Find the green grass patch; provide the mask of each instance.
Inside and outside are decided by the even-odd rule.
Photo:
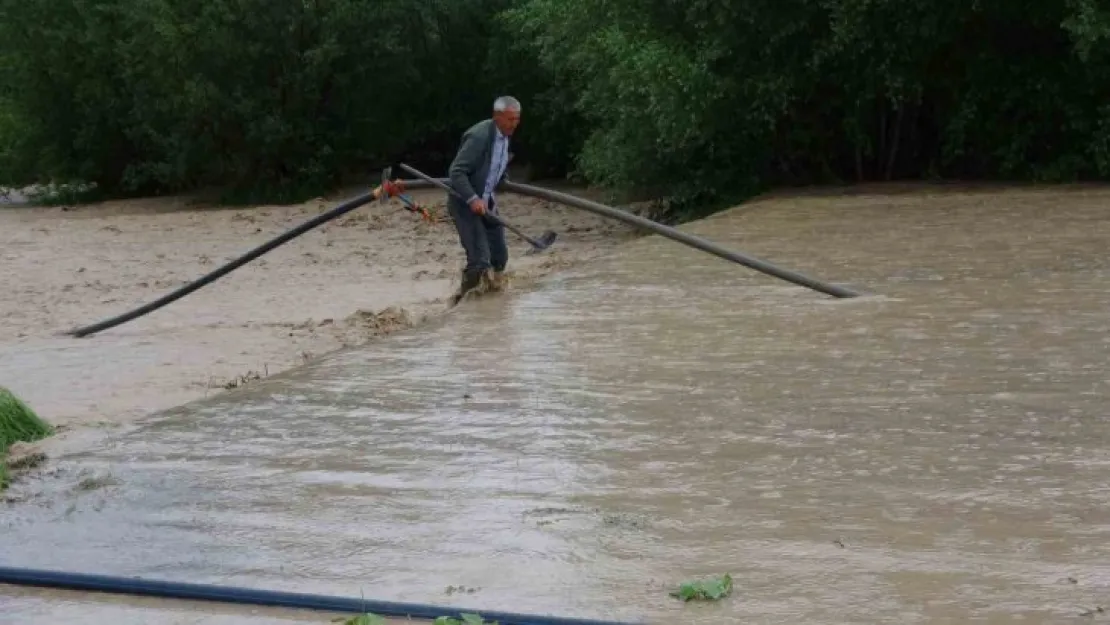
[[[5,462],[9,447],[13,444],[19,442],[34,442],[45,438],[54,434],[54,429],[37,415],[33,410],[6,388],[0,386],[0,491],[9,486],[11,474]]]
[[[733,582],[730,574],[727,573],[719,577],[682,583],[678,588],[670,593],[671,596],[687,601],[695,600],[712,601],[723,599],[731,594],[733,586]]]

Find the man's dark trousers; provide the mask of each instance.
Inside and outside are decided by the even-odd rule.
[[[466,255],[466,264],[463,277],[464,291],[477,285],[482,273],[490,269],[499,272],[504,271],[508,261],[508,253],[503,226],[475,213],[467,206],[460,207],[455,203],[449,203],[449,212],[453,220]],[[496,215],[496,199],[491,198],[486,209],[490,213]]]

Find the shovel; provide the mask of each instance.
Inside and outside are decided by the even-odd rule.
[[[528,242],[534,248],[525,253],[537,253],[546,249],[552,245],[558,236],[556,232],[549,230],[543,233],[538,239],[532,238],[517,228],[507,223],[496,215],[486,213],[485,218],[515,233]],[[434,185],[447,191],[464,202],[466,201],[458,192],[448,185],[425,174],[401,162],[399,166],[406,171]]]

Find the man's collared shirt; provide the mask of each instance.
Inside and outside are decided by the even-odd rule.
[[[506,169],[508,160],[508,156],[509,138],[502,133],[495,125],[495,135],[492,150],[491,160],[482,198],[489,205],[491,198],[494,198],[494,187]]]

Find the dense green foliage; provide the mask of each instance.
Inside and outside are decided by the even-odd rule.
[[[0,185],[50,180],[90,180],[110,194],[169,192],[216,184],[244,199],[290,198],[316,192],[353,173],[372,181],[375,168],[403,159],[441,174],[462,130],[488,113],[493,96],[511,92],[525,103],[516,156],[546,176],[577,172],[596,183],[699,203],[776,184],[928,177],[1057,180],[1107,178],[1110,169],[1110,10],[1089,0],[564,0],[0,0]]]

